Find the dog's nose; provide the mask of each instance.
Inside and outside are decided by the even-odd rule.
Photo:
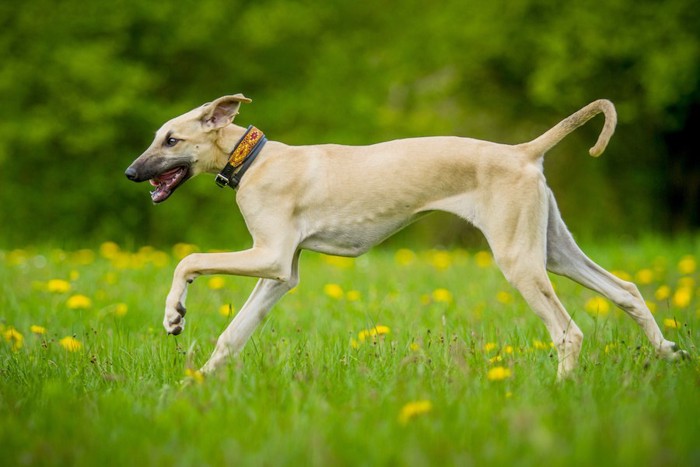
[[[126,169],[125,174],[128,179],[134,181],[137,179],[138,175],[136,169],[132,167],[130,167]]]

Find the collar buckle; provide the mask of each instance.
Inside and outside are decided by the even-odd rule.
[[[226,177],[220,173],[216,175],[215,179],[215,183],[221,188],[222,188],[230,184],[230,180]]]

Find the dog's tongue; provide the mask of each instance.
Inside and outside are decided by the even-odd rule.
[[[173,185],[176,185],[183,168],[175,168],[149,180],[149,183],[156,188],[151,194],[152,201],[155,203],[161,202],[168,198],[172,192]]]

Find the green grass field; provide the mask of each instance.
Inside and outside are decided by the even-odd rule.
[[[40,248],[0,252],[0,465],[477,465],[700,465],[700,361],[696,347],[700,341],[700,283],[697,264],[700,238],[670,242],[651,239],[632,244],[589,247],[588,254],[605,267],[636,281],[668,338],[690,351],[692,359],[676,364],[658,360],[635,323],[595,294],[562,278],[553,277],[558,294],[586,336],[579,370],[572,381],[556,384],[556,356],[544,326],[506,282],[486,252],[454,250],[441,251],[377,250],[357,260],[302,254],[300,286],[280,302],[234,362],[205,381],[195,370],[206,361],[219,335],[254,285],[253,279],[219,276],[198,278],[189,290],[187,327],[181,337],[166,336],[161,327],[163,305],[176,260],[193,247],[178,244],[171,252],[146,248],[130,253],[109,242],[95,249],[70,252]]]

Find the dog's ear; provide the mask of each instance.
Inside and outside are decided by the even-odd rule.
[[[208,104],[205,104],[202,108],[201,123],[207,131],[215,130],[227,126],[238,113],[241,103],[249,103],[253,101],[242,94],[237,94],[229,96],[223,96]]]

